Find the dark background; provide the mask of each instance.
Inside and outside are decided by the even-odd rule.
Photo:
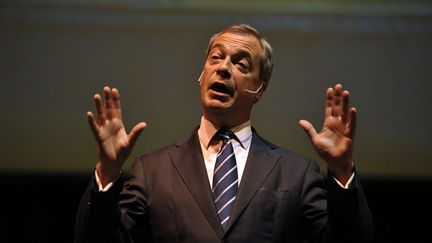
[[[128,130],[141,119],[150,124],[137,143],[132,158],[178,140],[188,134],[201,118],[197,79],[200,73],[209,36],[232,23],[248,23],[257,28],[271,43],[275,52],[275,68],[267,93],[254,109],[252,123],[261,135],[273,142],[318,161],[325,172],[325,165],[314,152],[306,136],[297,124],[299,119],[308,119],[319,129],[322,119],[325,89],[341,81],[352,94],[352,103],[359,110],[355,158],[357,169],[360,173],[375,221],[376,242],[430,242],[430,231],[432,178],[431,113],[432,2],[425,0],[368,0],[286,1],[170,0],[126,1],[68,0],[0,0],[0,238],[0,242],[72,242],[75,216],[78,203],[93,171],[96,159],[95,145],[87,124],[85,112],[93,109],[92,96],[106,85],[119,88],[122,98],[124,119]],[[129,160],[124,167],[126,172],[131,164]]]
[[[91,175],[53,174],[38,175],[16,174],[14,175],[2,175],[0,185],[2,195],[0,205],[0,222],[1,242],[25,242],[42,243],[73,242],[75,215],[80,199],[86,187]],[[432,216],[431,204],[432,180],[426,179],[366,178],[362,178],[366,195],[374,218],[375,242],[380,243],[425,243],[430,242],[431,235],[430,226],[430,220]]]

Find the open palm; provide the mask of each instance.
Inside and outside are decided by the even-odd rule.
[[[326,94],[325,116],[322,130],[318,133],[310,122],[302,119],[299,123],[300,125],[305,131],[309,137],[315,149],[322,159],[326,161],[330,170],[335,176],[343,181],[351,175],[354,165],[352,160],[352,156],[354,147],[353,143],[354,139],[356,122],[356,109],[352,107],[349,107],[349,92],[342,89],[342,85],[338,84],[333,88],[327,89]]]
[[[122,166],[130,154],[134,145],[143,129],[147,126],[144,122],[138,123],[127,135],[122,119],[119,91],[114,88],[104,87],[104,102],[99,94],[94,95],[94,100],[96,108],[96,118],[92,112],[87,112],[88,121],[98,146],[98,153],[99,161],[97,165],[98,174],[101,178],[102,181],[111,181],[117,176]]]

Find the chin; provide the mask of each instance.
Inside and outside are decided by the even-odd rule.
[[[215,99],[210,99],[212,100],[208,100],[204,105],[204,108],[209,111],[219,113],[228,112],[233,105],[232,102],[225,102]]]
[[[206,106],[205,109],[208,112],[206,113],[221,114],[227,113],[229,109],[226,108],[222,106]]]

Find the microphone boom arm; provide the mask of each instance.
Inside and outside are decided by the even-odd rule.
[[[258,88],[258,89],[254,91],[246,89],[244,89],[244,91],[249,93],[254,94],[258,93],[261,89],[263,85],[263,83],[261,83],[261,84]]]

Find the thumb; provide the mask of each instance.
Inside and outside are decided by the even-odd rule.
[[[144,122],[141,122],[134,126],[134,127],[131,131],[128,136],[130,145],[133,147],[138,139],[141,133],[147,126],[148,125]]]
[[[303,129],[311,140],[312,140],[313,137],[317,135],[317,133],[315,129],[311,123],[305,120],[301,120],[300,119],[299,124]]]

